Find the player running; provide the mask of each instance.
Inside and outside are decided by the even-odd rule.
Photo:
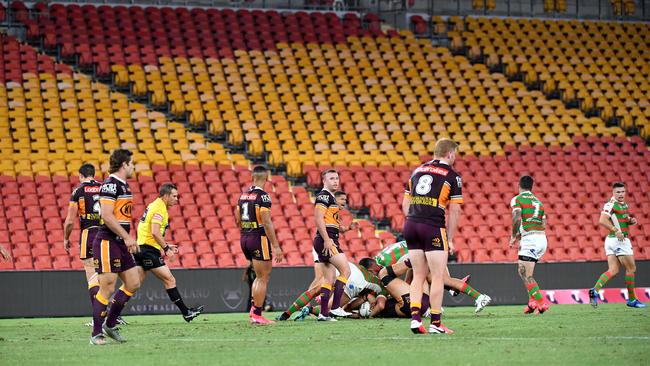
[[[389,245],[374,257],[376,264],[380,266],[379,276],[384,287],[394,279],[403,275],[411,268],[411,264],[408,258],[408,249],[405,240]],[[468,275],[461,279],[451,277],[448,268],[447,268],[444,274],[444,284],[445,288],[452,296],[456,296],[461,292],[471,297],[475,300],[475,313],[479,313],[491,302],[491,298],[487,295],[481,293],[468,284],[470,276]],[[428,296],[423,296],[422,304],[428,303]]]
[[[169,227],[169,221],[168,208],[178,204],[178,194],[177,187],[170,183],[164,183],[159,190],[159,197],[148,205],[140,220],[137,230],[137,240],[141,250],[134,255],[139,275],[140,281],[144,281],[147,271],[151,271],[163,284],[170,299],[179,309],[185,321],[189,322],[202,313],[204,307],[189,308],[185,305],[176,285],[176,280],[161,254],[161,250],[172,262],[178,252],[177,246],[166,242],[164,236]]]
[[[535,265],[547,250],[547,239],[545,234],[546,218],[543,204],[532,192],[534,182],[532,176],[521,176],[519,183],[519,194],[512,198],[510,205],[512,209],[512,235],[508,246],[513,247],[519,239],[518,264],[518,273],[527,289],[529,296],[529,301],[524,310],[524,314],[530,314],[536,311],[541,314],[548,310],[550,306],[543,298],[539,286],[533,276]]]
[[[263,307],[272,268],[273,251],[276,257],[276,263],[282,262],[284,256],[279,245],[271,218],[271,208],[272,204],[270,196],[262,189],[268,178],[268,170],[262,166],[255,166],[252,176],[253,180],[252,185],[248,191],[241,194],[239,198],[236,210],[236,220],[241,229],[241,235],[240,242],[242,250],[247,259],[251,261],[256,275],[252,288],[253,305],[249,313],[250,323],[263,325],[275,323],[262,315]]]
[[[629,226],[637,224],[637,219],[630,214],[628,205],[625,201],[626,187],[623,182],[614,182],[613,187],[612,197],[604,206],[599,219],[599,224],[608,230],[608,234],[605,240],[605,251],[608,263],[608,270],[601,275],[593,288],[589,289],[589,295],[592,306],[596,307],[598,303],[599,291],[609,280],[618,274],[621,263],[625,269],[625,281],[628,292],[628,297],[627,306],[635,308],[645,308],[647,304],[644,304],[637,299],[635,291],[635,275],[636,267],[631,242],[629,238]]]

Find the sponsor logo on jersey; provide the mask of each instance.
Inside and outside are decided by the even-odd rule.
[[[128,202],[120,207],[120,212],[123,216],[130,217],[131,217],[132,211],[132,206],[133,208],[132,202]]]
[[[89,193],[99,193],[101,187],[99,186],[85,186],[84,188],[84,192]]]
[[[430,166],[423,166],[416,169],[416,173],[429,173],[443,176],[447,176],[450,172],[448,170],[440,167]]]
[[[257,194],[255,193],[245,193],[240,196],[241,201],[242,200],[250,200],[252,201],[257,199]]]
[[[102,193],[117,194],[117,185],[114,183],[106,183],[101,186],[101,191]]]
[[[317,200],[321,200],[327,202],[329,202],[329,197],[330,199],[329,195],[325,194],[321,195],[320,194],[317,198]]]
[[[265,202],[270,203],[271,201],[271,199],[269,195],[267,194],[263,194],[261,197],[262,201]]]

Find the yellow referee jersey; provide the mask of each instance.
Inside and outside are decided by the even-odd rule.
[[[160,246],[153,237],[151,229],[153,224],[155,223],[160,225],[160,232],[163,238],[168,227],[168,213],[166,205],[161,198],[157,198],[156,200],[149,204],[140,220],[137,231],[137,241],[139,245],[149,245],[162,250]]]

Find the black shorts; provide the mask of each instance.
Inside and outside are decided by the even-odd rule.
[[[445,228],[438,227],[412,221],[407,219],[404,225],[403,232],[404,239],[406,240],[408,249],[413,250],[418,249],[426,252],[431,251],[448,251],[447,234]]]
[[[140,251],[134,254],[134,258],[137,266],[143,267],[144,270],[147,271],[152,269],[161,267],[166,265],[161,253],[158,249],[148,245],[140,245]]]
[[[377,317],[384,318],[398,318],[400,317],[396,310],[396,305],[398,305],[398,301],[393,298],[390,298],[386,301],[384,309],[377,315]]]
[[[79,248],[80,246],[80,260],[90,259],[94,258],[93,257],[93,245],[94,241],[100,227],[91,227],[80,231]]]
[[[272,251],[270,242],[266,236],[259,233],[248,233],[246,234],[242,234],[240,238],[240,245],[243,253],[247,260],[272,261]]]
[[[338,237],[334,236],[330,233],[330,238],[334,241],[335,247],[332,251],[331,249],[327,255],[325,252],[325,244],[323,238],[319,235],[316,236],[313,241],[313,247],[318,257],[318,261],[321,263],[329,263],[330,258],[333,256],[343,252],[340,247]]]
[[[519,255],[518,258],[518,260],[526,262],[530,262],[537,263],[538,261],[538,259],[532,258],[533,257]]]

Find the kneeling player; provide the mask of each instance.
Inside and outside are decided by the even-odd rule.
[[[173,262],[175,255],[178,251],[177,246],[165,243],[164,236],[169,226],[168,208],[178,204],[178,192],[176,186],[170,183],[165,183],[160,188],[158,198],[148,205],[138,225],[137,237],[140,251],[134,255],[141,282],[145,279],[146,271],[153,273],[163,284],[171,301],[179,308],[185,321],[189,322],[198,316],[204,310],[202,305],[195,308],[188,308],[184,303],[176,285],[176,280],[161,255],[161,250]]]

